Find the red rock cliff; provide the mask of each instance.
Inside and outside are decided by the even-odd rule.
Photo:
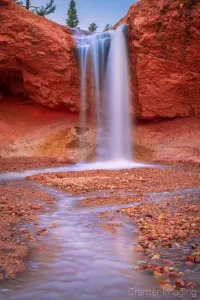
[[[126,17],[122,19],[122,23],[127,23],[129,27],[129,37],[131,57],[131,64],[133,93],[137,103],[136,112],[138,117],[144,119],[181,117],[193,115],[200,116],[200,0],[143,0],[133,5],[132,5]]]
[[[44,18],[27,11],[18,5],[12,0],[0,0],[0,92],[11,92],[12,94],[23,95],[36,102],[49,107],[65,107],[70,110],[76,110],[79,105],[79,79],[77,62],[75,52],[75,46],[73,38],[69,33],[69,29],[65,26],[61,26]]]
[[[129,36],[133,94],[136,105],[136,117],[145,119],[182,117],[193,115],[200,116],[200,110],[200,0],[142,0],[131,7],[126,17],[120,21],[129,24]],[[0,90],[9,90],[12,94],[25,95],[34,101],[50,107],[66,107],[71,110],[77,110],[79,106],[79,75],[74,42],[67,28],[52,22],[27,11],[16,4],[11,0],[0,0]]]

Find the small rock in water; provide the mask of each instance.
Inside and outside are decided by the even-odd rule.
[[[136,248],[136,252],[144,252],[144,248],[142,246],[138,245]]]
[[[42,251],[45,250],[45,247],[42,246],[38,248],[38,251]]]
[[[172,285],[168,283],[164,283],[166,284],[161,285],[161,288],[166,291],[173,291],[174,289]]]
[[[37,235],[41,235],[48,232],[46,228],[44,228],[42,229],[38,231],[37,230]]]
[[[160,254],[155,254],[150,258],[153,260],[161,259],[160,258]]]
[[[175,242],[173,246],[175,247],[173,248],[179,249],[181,247],[180,244],[176,243]]]
[[[59,226],[59,223],[55,221],[51,223],[50,228],[55,228]]]

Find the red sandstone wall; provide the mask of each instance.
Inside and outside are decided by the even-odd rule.
[[[126,17],[121,20],[117,25],[124,23],[128,24],[129,32],[129,42],[131,57],[132,87],[135,103],[135,109],[137,117],[142,119],[165,118],[183,117],[193,115],[200,116],[200,53],[199,49],[200,45],[200,0],[143,0],[131,6]]]
[[[59,25],[44,18],[27,11],[18,5],[12,0],[0,0],[0,90],[4,89],[8,89],[15,94],[23,94],[35,102],[51,107],[64,107],[73,111],[78,109],[79,105],[79,75],[75,49],[75,44],[72,36],[71,36],[67,27]]]
[[[137,117],[144,119],[183,117],[193,115],[200,116],[200,17],[200,1],[196,0],[144,0],[132,5],[126,17],[122,19],[122,23],[127,23],[129,28],[129,40],[131,56],[132,86],[136,101],[136,111]]]
[[[136,114],[138,118],[147,119],[183,117],[193,115],[200,116],[200,0],[142,0],[131,7],[126,17],[120,21],[127,23],[129,28],[130,59],[131,63],[133,100]],[[17,5],[11,0],[0,0],[0,89],[7,84],[11,92],[15,94],[23,94],[30,99],[43,105],[55,108],[63,107],[76,112],[79,108],[80,90],[80,81],[74,41],[67,28],[29,12]]]

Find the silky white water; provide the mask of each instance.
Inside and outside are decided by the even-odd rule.
[[[87,121],[87,105],[88,101],[87,96],[88,83],[87,75],[91,73],[91,79],[88,81],[93,81],[94,91],[94,105],[96,109],[97,154],[98,162],[113,161],[111,162],[126,161],[131,161],[132,155],[131,123],[129,105],[129,77],[128,54],[126,35],[126,25],[121,25],[117,30],[113,30],[103,33],[94,34],[87,36],[80,36],[76,38],[80,63],[81,77],[81,126],[83,130],[82,134],[84,138],[84,131]],[[83,137],[83,149],[85,143]]]
[[[126,41],[124,28],[123,26],[114,31],[110,31],[111,39],[111,43],[108,60],[107,77],[107,82],[108,88],[107,96],[109,123],[109,148],[110,158],[113,160],[118,160],[122,159],[131,160],[131,156],[132,151],[131,146],[131,126],[129,108],[129,82],[128,61],[128,57]]]

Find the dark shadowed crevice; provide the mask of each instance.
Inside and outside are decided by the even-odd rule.
[[[14,70],[7,70],[5,71],[1,71],[0,74],[0,92],[2,96],[9,95],[16,95],[24,97],[22,98],[28,99],[28,94],[24,86],[24,82],[23,78],[22,73],[21,71]]]

